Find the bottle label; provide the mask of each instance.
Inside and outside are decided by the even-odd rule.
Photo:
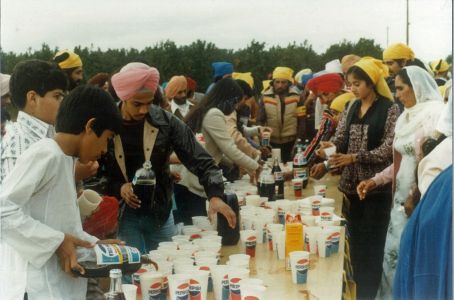
[[[277,181],[284,181],[284,172],[275,172],[274,175],[274,180]]]
[[[127,246],[123,246],[112,244],[97,244],[94,249],[96,254],[97,264],[121,264],[126,261],[131,264],[136,263],[140,263],[141,257],[139,250],[135,248]]]

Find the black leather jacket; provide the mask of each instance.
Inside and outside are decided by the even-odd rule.
[[[164,224],[168,218],[172,206],[171,197],[173,186],[173,181],[170,174],[169,163],[170,153],[175,152],[180,160],[186,167],[190,171],[198,177],[201,184],[204,188],[208,198],[216,196],[222,197],[224,192],[222,174],[220,169],[210,155],[197,141],[194,134],[188,126],[172,114],[155,105],[151,105],[149,115],[147,115],[147,121],[159,130],[151,156],[152,168],[156,176],[155,204],[151,212],[138,209],[133,209],[126,205],[125,209],[137,214],[148,214],[150,213],[156,217],[159,225]],[[113,142],[109,142],[108,152],[100,161],[100,174],[107,179],[105,194],[111,195],[121,199],[120,190],[125,181],[117,162],[115,158]]]

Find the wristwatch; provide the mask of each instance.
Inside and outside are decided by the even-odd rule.
[[[329,164],[328,160],[324,160],[326,161],[323,161],[323,163],[325,167],[326,171],[329,171]]]

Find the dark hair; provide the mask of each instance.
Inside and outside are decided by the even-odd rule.
[[[153,104],[162,108],[166,108],[167,106],[166,102],[167,100],[163,95],[160,88],[158,87],[155,92],[153,98],[152,104]]]
[[[87,85],[78,86],[68,94],[62,102],[57,115],[55,128],[56,132],[60,132],[72,134],[79,134],[83,132],[86,124],[91,118],[96,118],[92,128],[98,137],[106,130],[111,130],[116,133],[120,131],[122,124],[122,119],[118,109],[111,95],[98,87]]]
[[[435,138],[429,138],[423,143],[421,147],[422,149],[423,157],[427,156],[430,152],[438,146],[446,137],[444,134],[441,134],[438,138],[434,139]]]
[[[6,121],[10,121],[11,119],[11,117],[9,113],[5,108],[1,108],[0,110],[1,115],[0,119],[2,124],[6,122]]]
[[[426,71],[428,71],[426,66],[422,61],[417,58],[413,59],[415,60],[411,60],[406,62],[406,66],[417,66],[425,70]]]
[[[346,75],[353,75],[356,79],[365,81],[368,86],[372,86],[374,87],[375,85],[372,80],[369,76],[363,69],[358,66],[352,65],[348,70]]]
[[[250,87],[248,83],[243,80],[239,79],[236,79],[235,82],[240,86],[242,90],[244,95],[245,95],[249,98],[253,96],[254,95],[253,92],[252,88]]]
[[[208,93],[203,98],[188,114],[185,119],[185,121],[190,128],[195,132],[200,132],[203,120],[207,112],[212,108],[217,108],[222,111],[224,115],[229,115],[234,111],[235,107],[242,98],[243,96],[243,92],[240,86],[231,78],[224,78],[217,82]]]
[[[410,78],[409,78],[407,70],[404,68],[403,68],[397,73],[396,77],[399,76],[404,84],[405,84],[413,88]]]
[[[97,73],[96,75],[91,78],[87,81],[87,84],[94,85],[98,86],[98,87],[102,88],[109,79],[109,74],[107,73]]]
[[[68,82],[64,73],[59,69],[57,65],[41,60],[32,59],[20,62],[15,66],[9,82],[11,98],[12,103],[20,110],[24,108],[26,104],[27,92],[34,91],[43,98],[47,92],[57,89],[67,90],[68,86]]]

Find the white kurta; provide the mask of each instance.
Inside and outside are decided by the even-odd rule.
[[[26,289],[30,300],[39,299],[85,299],[86,295],[87,281],[81,278],[74,278],[64,273],[59,264],[55,252],[63,240],[65,232],[95,244],[97,239],[83,231],[78,208],[76,202],[76,192],[74,180],[74,158],[64,154],[56,142],[52,139],[46,138],[35,143],[19,157],[14,168],[4,181],[0,193],[0,211],[1,239],[17,251],[22,257],[28,261],[27,270],[27,282]]]

